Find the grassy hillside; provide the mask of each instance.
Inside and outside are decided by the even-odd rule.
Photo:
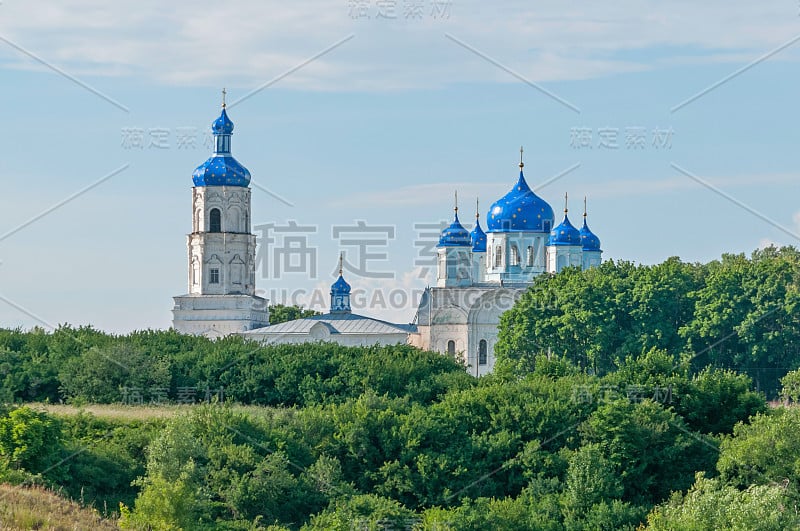
[[[12,531],[34,529],[44,531],[70,531],[78,529],[90,529],[98,531],[119,529],[114,522],[101,518],[95,511],[81,507],[78,503],[66,500],[53,492],[39,488],[26,488],[4,484],[0,484],[0,528]]]

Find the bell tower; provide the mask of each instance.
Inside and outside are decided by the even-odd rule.
[[[231,137],[235,126],[226,113],[225,93],[224,89],[221,115],[213,122],[214,152],[211,157],[194,171],[192,194],[192,232],[187,236],[188,256],[188,290],[186,295],[174,297],[173,327],[180,332],[215,337],[269,325],[267,300],[255,295],[255,269],[256,237],[251,232],[251,207],[250,172],[231,155]]]

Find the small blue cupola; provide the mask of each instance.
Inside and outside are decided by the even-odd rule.
[[[599,238],[589,229],[587,222],[587,216],[586,197],[584,203],[583,225],[580,231],[582,247],[584,251],[601,251],[601,246]]]
[[[226,110],[225,96],[226,92],[223,88],[223,99],[221,115],[212,123],[212,133],[214,137],[214,152],[212,156],[195,170],[193,174],[193,180],[194,186],[235,186],[248,187],[251,177],[250,172],[231,156],[231,141],[234,125],[228,116]]]
[[[487,249],[487,238],[485,233],[480,226],[480,216],[479,205],[476,199],[476,219],[474,227],[470,234],[472,247],[472,252],[478,252],[485,253]]]
[[[548,245],[562,245],[577,246],[581,245],[581,235],[578,229],[575,228],[568,219],[568,210],[567,205],[568,197],[565,193],[565,200],[564,219],[561,224],[556,227],[552,230],[548,241]]]
[[[441,233],[438,245],[438,247],[470,247],[472,244],[470,233],[462,226],[458,218],[457,193],[456,194],[456,202],[454,210],[454,219],[450,226],[444,229]]]
[[[339,275],[337,280],[332,284],[330,294],[331,298],[330,313],[351,313],[350,295],[351,287],[343,278],[343,254],[340,252],[339,263]]]

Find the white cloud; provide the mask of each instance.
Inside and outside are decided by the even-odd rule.
[[[406,89],[469,81],[518,82],[512,76],[444,37],[449,33],[534,81],[581,79],[652,68],[660,63],[749,60],[789,40],[797,33],[795,8],[786,2],[767,3],[675,0],[667,6],[663,2],[623,0],[610,4],[584,0],[572,3],[507,1],[500,5],[470,0],[452,0],[448,19],[434,19],[427,10],[421,20],[406,20],[402,2],[397,2],[396,20],[376,19],[376,4],[369,1],[371,19],[353,19],[346,1],[307,0],[303,2],[178,0],[166,3],[159,0],[77,0],[67,3],[51,0],[40,2],[7,2],[0,6],[0,34],[76,75],[138,76],[166,84],[225,84],[252,87],[279,75],[351,33],[356,38],[280,82],[281,86],[306,89],[347,90]],[[0,42],[0,61],[8,68],[30,68],[34,62]],[[772,60],[784,59],[796,52],[789,49]]]

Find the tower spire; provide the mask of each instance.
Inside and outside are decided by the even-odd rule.
[[[565,192],[565,207],[564,211],[565,215],[567,214],[568,210],[568,193]]]
[[[454,195],[455,193],[454,206],[454,210],[457,217],[458,209],[458,201],[457,190],[455,190]]]
[[[343,272],[343,253],[344,252],[340,251],[339,262],[339,276],[342,276]]]
[[[223,86],[222,93],[222,108],[225,109],[226,107],[226,95],[227,93],[225,88]]]
[[[479,198],[476,197],[476,219],[479,219],[480,217],[479,202]]]
[[[587,198],[585,195],[584,200],[584,211],[583,215],[584,219],[585,220],[587,216]]]
[[[523,157],[524,150],[522,145],[520,148],[520,161],[519,166],[520,170],[522,170],[524,166]]]

